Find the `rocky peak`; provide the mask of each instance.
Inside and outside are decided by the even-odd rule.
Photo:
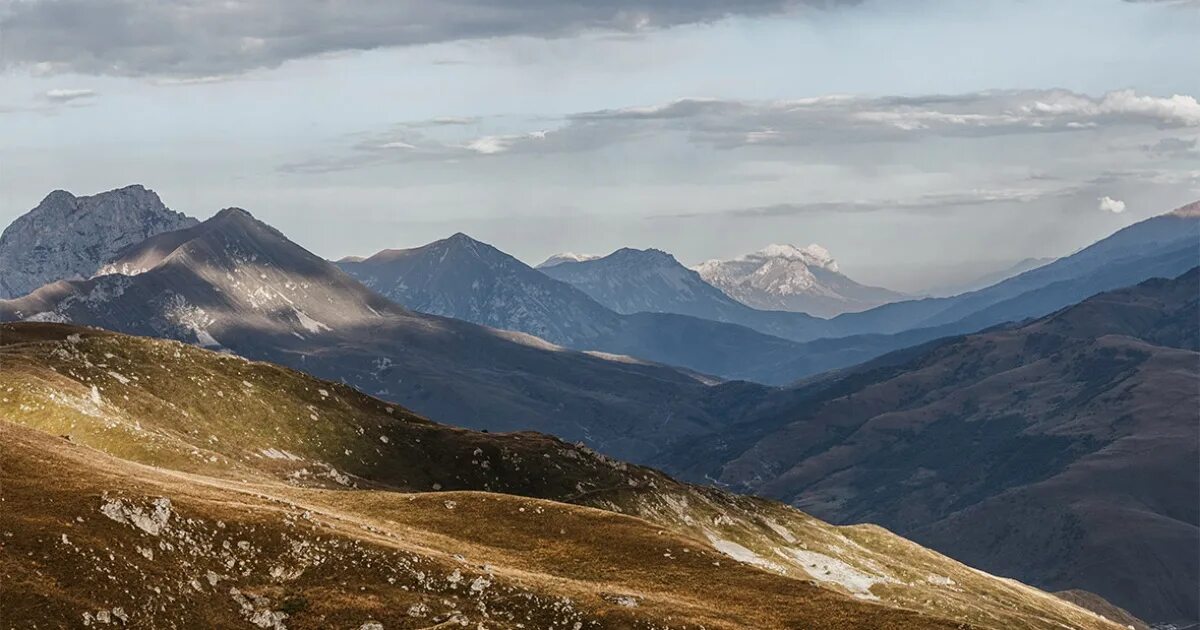
[[[133,185],[90,196],[77,197],[66,190],[56,190],[47,195],[36,207],[14,221],[0,236],[0,299],[24,295],[45,284],[58,280],[90,277],[121,250],[154,235],[197,225],[197,220],[167,209],[155,192],[140,185]]]

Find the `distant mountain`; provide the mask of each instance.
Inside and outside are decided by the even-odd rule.
[[[705,385],[677,370],[628,359],[610,359],[567,350],[525,334],[493,330],[462,321],[408,311],[361,285],[334,265],[310,253],[240,209],[227,209],[195,227],[151,237],[115,261],[138,275],[107,275],[84,281],[58,281],[18,300],[0,301],[0,319],[67,322],[178,340],[291,366],[344,382],[462,426],[500,430],[534,429],[585,442],[610,453],[642,460],[684,433],[709,431],[720,418],[703,407]]]
[[[1030,270],[1043,266],[1052,262],[1057,259],[1050,257],[1035,258],[1031,257],[1022,260],[998,270],[981,275],[966,282],[961,282],[937,287],[921,292],[936,297],[947,297],[981,289],[1003,281]]]
[[[872,333],[894,333],[906,330],[955,325],[963,331],[976,330],[1002,322],[1041,316],[1097,293],[1122,287],[1156,276],[1173,277],[1200,263],[1200,201],[1168,213],[1136,223],[1076,253],[982,289],[947,298],[930,298],[891,303],[864,312],[844,314],[829,321],[839,336]],[[985,311],[1001,304],[1005,305],[989,313]]]
[[[197,220],[168,209],[154,192],[138,185],[134,185],[90,196],[77,197],[63,190],[54,191],[45,197],[38,206],[15,220],[0,236],[0,299],[18,297],[56,280],[89,278],[123,248],[137,243],[150,236],[195,225]]]
[[[742,303],[761,310],[781,310],[806,313],[821,317],[831,317],[842,313],[862,311],[886,303],[902,299],[904,295],[890,290],[859,284],[841,273],[836,262],[827,250],[816,244],[803,248],[774,244],[758,251],[732,260],[710,260],[694,268],[704,280]]]
[[[656,287],[651,278],[674,278],[694,284],[709,305],[726,306],[733,312],[756,313],[721,294],[663,252],[626,250],[600,260],[580,263],[567,262],[539,271],[488,244],[458,234],[425,246],[406,250],[386,250],[359,262],[342,260],[337,265],[368,287],[410,309],[532,335],[569,348],[633,356],[725,378],[750,380],[771,384],[784,384],[823,369],[847,365],[840,354],[808,352],[802,345],[741,326],[701,318],[706,309],[694,309],[698,317],[658,312],[616,313],[575,287],[550,277],[580,266],[628,264],[629,272],[621,275],[646,289],[641,294],[650,295]],[[645,257],[662,265],[648,268],[638,262]],[[781,319],[810,320],[806,316],[784,313]],[[663,290],[663,295],[677,296],[680,292]]]
[[[1147,620],[1196,622],[1200,547],[1199,480],[1194,472],[1200,453],[1200,268],[1171,280],[1151,279],[1137,286],[1101,294],[1026,325],[937,341],[809,382],[755,405],[723,432],[680,445],[676,455],[656,462],[693,479],[712,479],[732,488],[778,498],[835,523],[874,522],[990,572],[1012,576],[1050,590],[1082,587]]]
[[[420,312],[456,318],[491,327],[528,333],[556,344],[572,347],[591,347],[597,338],[610,335],[619,327],[619,317],[574,288],[546,277],[515,258],[489,245],[459,233],[422,247],[400,250],[385,250],[365,259],[337,261],[339,267],[371,289],[406,307]]]
[[[335,382],[172,342],[54,324],[17,323],[0,326],[0,446],[4,495],[3,595],[5,622],[15,626],[343,628],[632,628],[701,627],[717,630],[752,628],[1054,630],[1119,630],[1120,626],[1019,582],[982,573],[874,526],[835,527],[778,503],[685,483],[545,435],[480,433],[439,424]],[[1108,611],[1114,607],[1091,595],[1087,604]]]
[[[552,255],[534,268],[541,269],[548,268],[566,262],[580,262],[597,259],[601,256],[586,254],[580,254],[572,252],[564,252]]]
[[[744,326],[763,333],[796,341],[806,341],[830,335],[832,331],[825,320],[800,313],[757,310],[739,302],[705,281],[697,272],[682,265],[672,255],[656,249],[640,250],[624,248],[604,257],[581,262],[564,262],[539,270],[544,274],[572,285],[605,306],[619,313],[673,313]]]
[[[598,302],[619,313],[628,314],[642,312],[671,313],[690,315],[718,321],[732,321],[749,309],[702,280],[697,273],[683,266],[671,254],[655,249],[642,250],[622,248],[606,256],[582,261],[563,261],[553,266],[540,268],[543,273],[578,288]]]

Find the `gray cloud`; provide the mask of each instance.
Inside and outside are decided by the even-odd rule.
[[[1142,147],[1149,155],[1160,158],[1173,159],[1200,158],[1200,138],[1184,138],[1166,137],[1153,144]]]
[[[288,60],[329,53],[509,36],[562,37],[593,31],[632,33],[680,25],[711,22],[733,15],[756,16],[777,14],[801,8],[856,4],[858,0],[553,0],[359,0],[352,2],[330,2],[326,0],[266,0],[251,2],[210,2],[206,0],[29,0],[0,3],[0,30],[6,37],[5,65],[32,66],[36,71],[139,76],[206,77],[240,73],[251,69],[276,66]]]

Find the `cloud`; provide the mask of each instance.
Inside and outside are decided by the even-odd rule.
[[[712,22],[731,16],[775,15],[803,8],[857,4],[857,0],[612,0],[357,0],[353,2],[330,2],[326,0],[258,0],[251,2],[206,2],[199,0],[32,0],[0,4],[0,30],[5,36],[5,65],[34,67],[37,71],[132,76],[205,77],[240,73],[253,69],[277,66],[289,60],[330,53],[513,36],[549,38],[566,37],[592,31],[632,33],[681,25]]]
[[[65,103],[85,99],[89,99],[97,96],[96,92],[90,89],[52,89],[43,93],[43,97],[47,100],[57,103]]]
[[[1064,198],[1076,193],[1079,189],[1073,185],[1050,189],[985,189],[921,194],[906,198],[818,202],[784,203],[753,207],[722,210],[714,213],[702,213],[692,212],[659,216],[659,218],[695,218],[709,216],[721,216],[743,218],[770,218],[796,216],[819,213],[870,213],[884,211],[938,212],[953,208],[978,207],[1014,203],[1024,203],[1053,198]]]
[[[1098,198],[1099,204],[1099,209],[1103,211],[1115,214],[1119,214],[1125,211],[1126,207],[1125,202],[1106,196]]]
[[[776,151],[780,149],[921,141],[930,138],[974,138],[1055,133],[1098,133],[1122,129],[1187,129],[1200,127],[1200,104],[1192,95],[1152,96],[1126,90],[1093,96],[1062,90],[980,91],[962,94],[872,98],[838,95],[776,101],[746,101],[692,97],[655,105],[581,112],[548,121],[544,119],[526,121],[540,128],[489,133],[481,130],[489,123],[475,118],[408,122],[364,139],[356,138],[345,155],[313,158],[286,165],[282,170],[297,172],[329,172],[396,161],[435,160],[461,160],[485,157],[579,153],[599,150],[616,144],[674,137],[695,146],[717,150]],[[386,151],[397,146],[410,149],[404,152]]]
[[[1141,125],[1159,128],[1200,128],[1200,103],[1191,95],[1161,97],[1138,94],[1131,90],[1114,91],[1097,97],[1061,90],[1035,91],[992,91],[952,95],[870,98],[834,96],[772,102],[747,102],[710,99],[685,99],[661,105],[589,112],[575,115],[573,121],[593,124],[618,122],[679,128],[689,131],[697,141],[720,147],[809,145],[832,142],[905,140],[926,137],[970,137],[1075,131],[1125,125]]]

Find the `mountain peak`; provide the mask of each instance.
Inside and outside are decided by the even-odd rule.
[[[72,201],[76,199],[75,195],[68,191],[61,189],[56,189],[45,196],[39,204],[39,207],[51,204],[61,203],[65,201]]]
[[[54,280],[90,277],[122,249],[155,235],[196,225],[196,220],[168,209],[154,192],[141,185],[136,184],[88,196],[78,197],[66,190],[53,190],[34,208],[14,221],[0,236],[0,269],[4,270],[0,283],[0,298],[18,297]]]
[[[247,210],[237,207],[228,207],[221,210],[211,218],[215,222],[226,221],[251,222],[258,223],[257,219]]]
[[[790,260],[798,260],[808,265],[812,265],[838,272],[837,264],[828,250],[822,246],[814,243],[802,248],[789,244],[771,244],[756,252],[752,256],[767,258],[780,258]]]
[[[709,260],[694,268],[703,279],[736,300],[756,309],[801,312],[821,317],[832,317],[845,312],[861,311],[901,298],[900,294],[883,289],[862,285],[841,274],[837,263],[826,248],[816,243],[803,247],[787,244],[771,244],[755,252],[729,260]]]
[[[617,261],[625,260],[640,263],[640,264],[679,265],[679,264],[672,254],[656,248],[639,249],[631,248],[621,248],[610,254],[607,258]]]
[[[551,255],[544,261],[536,266],[537,269],[544,269],[565,263],[580,262],[584,262],[598,259],[600,256],[589,254],[582,254],[568,251]]]

